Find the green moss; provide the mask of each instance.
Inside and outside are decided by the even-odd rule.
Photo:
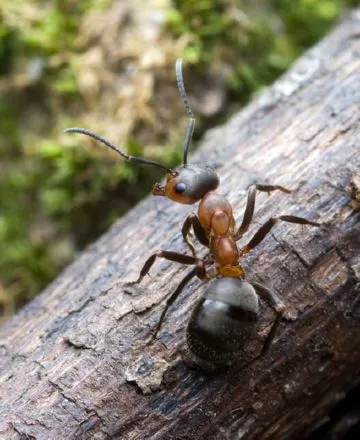
[[[38,21],[33,23],[31,30],[23,34],[25,45],[27,51],[45,55],[53,54],[62,49],[70,48],[75,49],[73,36],[76,28],[76,23],[73,16],[64,14],[60,9],[52,9]]]
[[[19,130],[15,115],[10,105],[4,100],[0,100],[0,142],[2,149],[3,155],[8,154],[13,155],[17,152],[19,152],[21,142]]]
[[[11,72],[13,64],[14,55],[18,49],[18,38],[17,31],[12,27],[6,23],[0,21],[0,76]]]
[[[227,80],[234,101],[242,105],[247,102],[253,92],[270,83],[288,68],[304,49],[308,48],[322,37],[347,6],[350,7],[360,2],[352,0],[278,0],[263,2],[263,10],[258,1],[255,6],[249,1],[240,2],[233,0],[205,0],[199,2],[195,0],[174,1],[174,8],[168,15],[169,29],[177,36],[188,37],[189,41],[185,50],[184,58],[191,63],[209,67],[212,62],[219,63],[219,56],[226,65],[232,66],[232,71]]]
[[[22,0],[24,4],[35,5],[40,9],[39,20],[32,20],[31,25],[21,34],[23,39],[26,52],[45,55],[58,54],[63,51],[67,52],[73,50],[77,50],[77,41],[80,19],[89,10],[105,8],[112,1],[78,0],[80,1],[66,0],[57,0],[50,2],[42,1],[44,0],[26,1]]]
[[[80,98],[80,92],[78,86],[72,66],[68,65],[60,70],[57,74],[52,83],[52,87],[55,92],[64,97],[73,98]]]

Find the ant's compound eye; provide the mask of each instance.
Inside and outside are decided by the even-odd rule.
[[[176,184],[175,188],[175,192],[178,194],[183,194],[181,193],[185,192],[186,188],[186,184],[183,182],[179,182],[181,183]]]

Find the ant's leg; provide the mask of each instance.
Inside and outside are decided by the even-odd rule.
[[[261,357],[267,353],[275,336],[275,334],[286,311],[286,306],[278,296],[273,292],[261,284],[255,282],[251,282],[256,291],[259,296],[264,300],[269,303],[272,308],[277,312],[277,316],[264,343],[263,347],[260,354],[257,358]]]
[[[272,228],[279,220],[287,222],[305,225],[320,226],[320,224],[316,222],[311,221],[301,217],[291,216],[282,215],[282,216],[270,218],[266,223],[264,223],[249,242],[249,243],[242,248],[240,252],[241,255],[247,254],[250,251],[261,243],[261,242],[270,231]]]
[[[196,257],[195,247],[188,237],[190,234],[191,225],[196,237],[200,243],[209,248],[209,241],[203,228],[198,218],[195,214],[190,214],[186,219],[183,225],[182,230],[182,235],[186,243],[190,249],[194,257]]]
[[[264,300],[270,304],[272,308],[277,312],[277,316],[263,345],[261,352],[256,356],[252,359],[241,366],[240,370],[244,369],[251,365],[265,355],[268,351],[274,339],[277,330],[280,324],[281,320],[284,315],[286,311],[286,307],[280,298],[273,292],[261,284],[254,282],[250,282],[259,296]]]
[[[261,185],[257,184],[250,187],[248,194],[247,202],[243,219],[242,223],[237,231],[235,235],[235,241],[239,240],[248,229],[251,223],[255,207],[256,191],[267,192],[269,195],[272,191],[279,190],[285,193],[291,193],[291,191],[281,186],[277,185]]]
[[[183,290],[184,288],[191,279],[196,275],[197,275],[197,267],[190,272],[190,273],[185,276],[176,289],[167,300],[158,322],[155,328],[155,330],[152,336],[152,339],[155,339],[157,335],[160,330],[164,320],[167,312],[170,307],[176,300]]]
[[[173,304],[189,281],[196,275],[198,278],[203,280],[207,278],[206,270],[204,261],[200,259],[196,259],[196,266],[190,273],[185,276],[176,289],[167,300],[165,307],[162,312],[158,323],[155,329],[152,339],[155,339],[157,335],[160,330],[166,314],[170,306]]]
[[[200,266],[204,266],[203,261],[197,258],[183,254],[167,251],[158,251],[152,255],[148,258],[140,272],[138,279],[134,281],[126,283],[127,286],[135,285],[141,282],[144,277],[149,271],[157,258],[163,258],[172,261],[180,263],[186,265],[193,265],[195,264]]]
[[[291,190],[279,185],[270,185],[256,184],[255,186],[257,190],[263,192],[267,192],[269,195],[272,191],[277,190],[279,190],[285,193],[291,194]]]

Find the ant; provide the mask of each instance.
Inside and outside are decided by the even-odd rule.
[[[183,164],[174,171],[158,162],[128,155],[100,136],[82,128],[69,128],[64,131],[84,134],[93,138],[115,151],[130,162],[158,167],[168,171],[164,187],[157,183],[153,186],[152,195],[164,196],[178,203],[185,204],[199,203],[197,215],[192,214],[187,217],[182,227],[182,235],[192,255],[163,250],[155,253],[148,258],[140,272],[138,279],[125,285],[138,284],[149,272],[156,259],[161,258],[194,267],[182,280],[176,289],[167,300],[153,335],[156,339],[169,308],[175,301],[192,278],[196,276],[201,280],[216,279],[196,304],[190,318],[187,328],[187,341],[190,351],[200,362],[204,361],[216,366],[231,364],[242,350],[247,342],[255,335],[259,309],[259,297],[269,303],[277,315],[260,353],[254,360],[264,355],[269,349],[282,318],[286,311],[285,305],[277,295],[264,286],[256,282],[249,283],[245,279],[245,273],[239,262],[242,257],[259,245],[278,221],[304,225],[320,226],[319,223],[291,215],[283,215],[272,217],[261,226],[248,243],[239,248],[237,243],[248,230],[253,217],[257,192],[265,192],[269,194],[276,190],[287,193],[292,191],[278,185],[263,185],[257,184],[250,187],[242,223],[237,229],[231,205],[225,197],[215,192],[221,182],[213,167],[192,165],[187,164],[187,157],[195,125],[194,115],[190,107],[184,85],[182,73],[182,59],[176,61],[176,77],[179,90],[188,118],[188,122],[183,151]],[[197,257],[194,245],[190,240],[191,228],[200,243],[210,250],[211,261]],[[215,264],[215,270],[211,274],[206,268],[210,262]]]

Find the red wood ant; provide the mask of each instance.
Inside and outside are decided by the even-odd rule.
[[[244,271],[239,261],[246,254],[259,245],[276,223],[280,221],[304,225],[319,226],[319,223],[300,217],[289,215],[283,215],[272,217],[264,223],[245,246],[239,248],[237,243],[247,231],[252,221],[257,191],[270,193],[277,190],[287,193],[292,191],[278,185],[254,185],[249,189],[245,211],[241,225],[237,230],[231,205],[226,198],[215,192],[219,184],[219,178],[213,167],[190,165],[186,162],[195,124],[194,116],[188,102],[182,75],[182,60],[176,60],[176,74],[178,86],[189,119],[184,144],[183,164],[175,171],[157,162],[138,157],[129,156],[105,139],[87,130],[80,128],[70,128],[64,131],[81,133],[96,139],[115,151],[128,161],[135,163],[155,166],[167,170],[166,185],[154,184],[152,195],[164,196],[178,203],[187,204],[199,203],[197,215],[193,214],[187,217],[182,228],[182,235],[191,251],[192,255],[162,250],[151,255],[145,263],[137,280],[126,285],[138,284],[148,272],[158,257],[186,265],[195,266],[183,279],[177,288],[167,300],[153,335],[154,339],[159,331],[169,308],[174,302],[191,279],[196,276],[202,280],[216,279],[200,300],[196,303],[187,328],[187,341],[191,352],[199,359],[215,365],[226,365],[233,361],[245,345],[255,333],[259,309],[259,296],[271,305],[277,315],[258,358],[267,352],[286,309],[281,299],[274,293],[262,285],[255,282],[250,283],[246,281]],[[210,250],[212,261],[215,265],[215,271],[211,273],[207,272],[208,261],[197,257],[194,245],[189,238],[191,227],[199,242]]]

